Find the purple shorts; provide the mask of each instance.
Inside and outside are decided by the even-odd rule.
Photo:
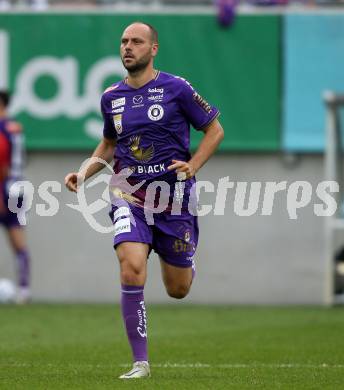
[[[149,225],[146,221],[145,213],[143,208],[131,205],[129,206],[113,206],[110,216],[115,227],[114,245],[115,247],[122,242],[139,242],[148,244],[165,262],[174,266],[186,268],[194,266],[194,257],[198,242],[198,237],[199,233],[197,217],[192,215],[188,212],[182,210],[181,215],[171,215],[168,211],[154,214],[154,225]]]
[[[12,212],[8,209],[8,195],[3,185],[1,189],[2,193],[1,194],[2,198],[1,200],[2,206],[0,209],[0,224],[4,225],[7,228],[15,227],[19,227],[21,226],[19,222],[17,214]],[[18,201],[18,207],[21,207],[22,201],[23,203],[23,199],[21,196]]]

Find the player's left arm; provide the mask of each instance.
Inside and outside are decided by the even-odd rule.
[[[169,170],[176,170],[177,173],[182,172],[186,174],[186,179],[193,177],[198,171],[207,161],[214,153],[224,137],[224,131],[220,123],[216,117],[215,119],[204,128],[202,130],[204,134],[203,138],[195,153],[192,157],[188,162],[176,160],[172,160],[173,164],[168,167]]]

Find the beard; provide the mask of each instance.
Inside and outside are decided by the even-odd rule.
[[[129,64],[125,64],[124,59],[123,57],[122,60],[123,65],[128,72],[132,74],[138,73],[146,68],[150,62],[151,58],[151,56],[147,54],[147,55],[136,61],[134,61]]]

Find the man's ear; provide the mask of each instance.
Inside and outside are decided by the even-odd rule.
[[[159,46],[157,43],[153,43],[152,48],[152,56],[155,57],[157,55]]]

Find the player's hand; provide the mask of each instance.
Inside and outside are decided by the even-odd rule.
[[[168,166],[167,170],[175,170],[179,178],[180,176],[181,180],[191,179],[196,173],[196,171],[192,163],[178,160],[172,160],[173,165]],[[182,176],[181,173],[185,173]]]
[[[77,192],[78,188],[78,178],[79,178],[78,174],[78,173],[73,172],[68,174],[67,174],[65,178],[65,184],[68,189],[73,192]],[[80,183],[80,179],[79,179],[79,183]]]

